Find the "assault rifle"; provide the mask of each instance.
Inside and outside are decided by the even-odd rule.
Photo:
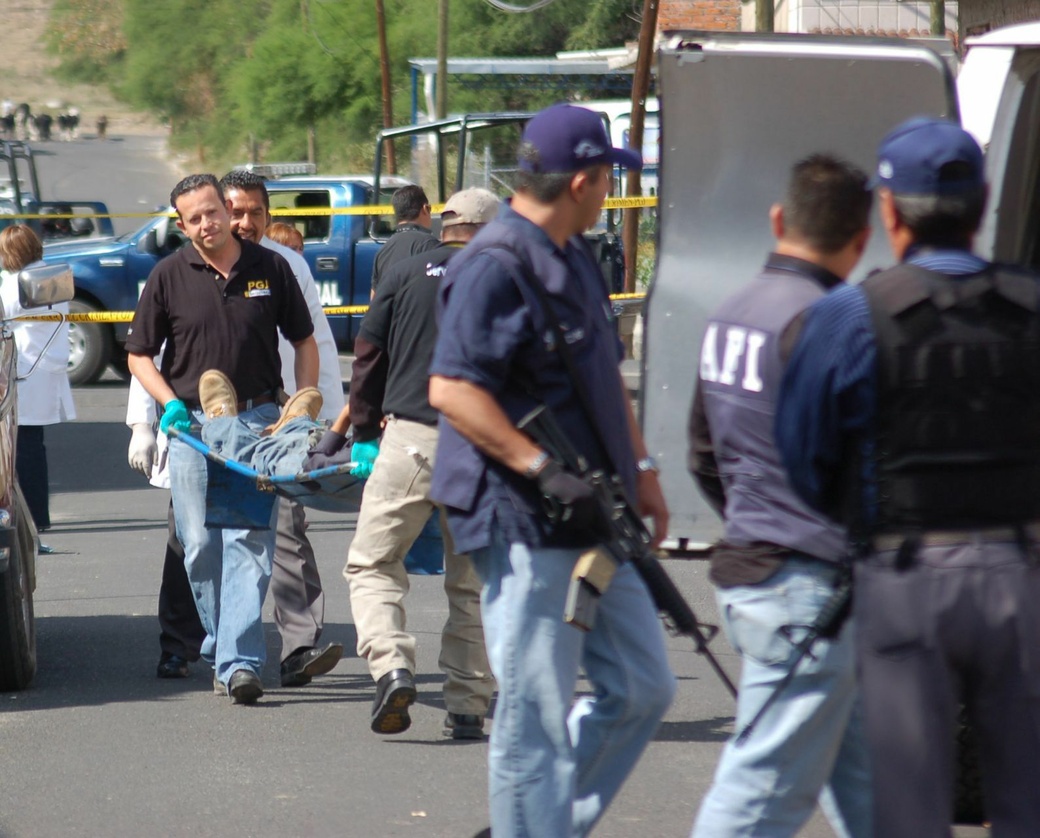
[[[651,536],[639,515],[629,504],[619,477],[591,469],[587,460],[578,452],[564,433],[547,406],[540,405],[520,420],[517,427],[527,434],[567,470],[583,479],[591,486],[610,529],[609,539],[601,546],[582,555],[573,571],[564,617],[567,622],[584,631],[592,629],[599,597],[605,592],[617,566],[630,561],[646,585],[670,633],[692,637],[697,653],[703,656],[732,695],[736,696],[736,688],[708,646],[718,632],[718,626],[700,623],[650,547]],[[546,497],[548,516],[553,520],[563,520],[568,512],[556,501]]]
[[[794,658],[787,672],[753,717],[741,731],[734,742],[739,746],[746,741],[767,711],[794,677],[801,660],[811,653],[812,647],[819,638],[830,639],[837,637],[851,610],[852,598],[852,569],[846,564],[843,568],[834,591],[824,604],[813,623],[808,627],[806,635],[796,646]]]

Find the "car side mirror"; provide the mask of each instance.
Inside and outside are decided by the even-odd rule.
[[[74,282],[72,270],[69,264],[64,263],[45,265],[40,262],[21,270],[18,275],[19,301],[22,308],[33,308],[52,305],[70,301],[74,296]]]
[[[144,252],[150,254],[157,254],[159,250],[157,230],[153,228],[147,232],[141,241],[140,249]]]

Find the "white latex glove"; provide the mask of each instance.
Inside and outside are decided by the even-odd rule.
[[[155,434],[151,425],[146,423],[132,424],[132,435],[128,450],[128,464],[135,470],[140,472],[147,478],[151,476],[152,470],[157,463],[157,443]]]

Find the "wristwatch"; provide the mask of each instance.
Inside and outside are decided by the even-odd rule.
[[[542,450],[531,462],[525,470],[524,476],[530,479],[535,479],[550,459],[548,452]]]
[[[636,462],[636,469],[638,473],[651,472],[657,474],[661,473],[656,461],[652,456],[647,455]]]

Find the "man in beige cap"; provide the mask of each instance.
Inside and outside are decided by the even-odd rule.
[[[405,631],[404,598],[409,588],[404,558],[436,507],[428,496],[438,434],[438,413],[428,404],[428,370],[437,336],[436,300],[447,262],[498,213],[499,200],[485,189],[471,188],[452,195],[442,211],[441,246],[396,263],[382,279],[356,338],[349,404],[355,439],[351,459],[358,464],[353,473],[367,479],[356,529],[344,573],[350,585],[351,603],[358,639],[357,653],[367,660],[376,688],[371,720],[372,731],[385,734],[401,733],[410,726],[409,707],[415,700],[415,638]],[[483,739],[483,722],[495,687],[486,654],[479,608],[480,583],[467,556],[455,554],[446,526],[441,526],[445,536],[445,586],[450,611],[443,632],[439,664],[445,675],[445,734],[457,739]]]

